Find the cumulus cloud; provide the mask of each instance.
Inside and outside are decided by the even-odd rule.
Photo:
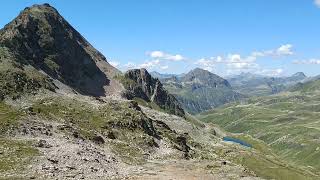
[[[254,73],[259,74],[267,76],[273,76],[271,77],[277,76],[281,76],[283,74],[284,70],[280,68],[276,69],[263,69]]]
[[[129,62],[125,64],[124,67],[126,69],[132,69],[137,68],[137,65],[136,64],[132,62]]]
[[[279,47],[276,51],[276,55],[280,56],[287,55],[292,55],[294,54],[292,50],[292,47],[294,47],[290,44],[285,44],[287,45],[283,45]]]
[[[320,8],[320,0],[314,0],[314,4]]]
[[[166,70],[170,67],[167,65],[163,66],[161,66],[160,69],[162,70]]]
[[[120,64],[120,62],[115,61],[111,61],[108,63],[114,67],[118,67]]]
[[[298,60],[292,62],[295,64],[301,64],[316,65],[320,65],[320,59],[316,59],[312,58],[314,59],[304,60]]]
[[[217,64],[226,64],[229,69],[228,71],[231,72],[251,71],[255,71],[259,69],[260,69],[259,64],[256,63],[256,60],[261,57],[277,57],[293,55],[294,53],[292,50],[293,46],[290,44],[285,44],[275,49],[262,51],[258,51],[252,52],[249,56],[243,57],[239,54],[230,54],[225,57],[220,56],[207,58],[202,58],[198,60],[195,64],[205,69],[214,69]]]
[[[277,57],[293,55],[294,53],[292,49],[293,47],[293,45],[289,44],[284,44],[286,45],[281,45],[279,48],[275,49],[255,52],[252,53],[251,56],[256,57],[263,57],[270,56]]]
[[[123,65],[123,67],[125,70],[132,69],[141,69],[139,68],[151,69],[157,67],[159,67],[163,69],[167,69],[164,67],[160,65],[161,61],[157,59],[156,60],[148,61],[145,62],[141,64],[136,64],[132,62],[128,62],[127,64]]]
[[[217,64],[225,64],[231,69],[240,69],[238,70],[247,69],[253,69],[257,67],[258,65],[254,62],[256,61],[256,57],[252,56],[250,56],[243,58],[238,54],[229,54],[227,57],[223,58],[222,56],[212,57],[208,59],[203,58],[198,60],[195,64],[200,66],[205,69],[210,70],[214,69]]]
[[[173,54],[166,53],[162,51],[154,51],[150,52],[147,52],[147,56],[148,55],[152,58],[158,59],[162,59],[172,61],[180,61],[185,60],[185,57],[181,56],[183,55],[177,54],[173,55]]]
[[[160,60],[156,59],[157,60],[148,61],[139,65],[139,68],[146,68],[147,69],[152,68],[159,65],[160,64]]]

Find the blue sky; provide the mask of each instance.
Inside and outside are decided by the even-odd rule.
[[[5,4],[3,1],[0,10],[0,26],[2,27],[14,18],[22,10],[27,6],[48,2],[53,6],[93,45],[107,57],[108,61],[122,70],[129,68],[144,67],[150,70],[154,70],[164,73],[184,73],[196,67],[204,68],[223,76],[244,72],[250,72],[268,75],[289,75],[299,71],[302,71],[311,76],[320,74],[320,38],[319,34],[320,26],[320,3],[315,0],[173,0],[93,0],[89,1],[63,0],[48,1],[34,0],[8,0]]]

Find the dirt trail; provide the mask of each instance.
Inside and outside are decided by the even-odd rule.
[[[150,163],[146,164],[142,170],[140,170],[139,174],[128,179],[133,180],[190,180],[221,180],[232,179],[237,178],[235,179],[250,180],[257,180],[261,178],[259,178],[248,176],[241,172],[241,170],[236,167],[232,166],[228,166],[228,165],[224,167],[225,171],[221,171],[221,166],[219,171],[214,171],[216,170],[210,168],[214,163],[206,162],[189,161],[183,160],[179,160],[179,161],[157,162]],[[213,165],[216,166],[218,165]]]

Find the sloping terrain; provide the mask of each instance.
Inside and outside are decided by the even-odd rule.
[[[54,8],[47,4],[43,5],[35,5],[22,11],[17,18],[5,26],[0,32],[0,44],[2,56],[6,56],[2,62],[5,63],[4,67],[9,66],[14,66],[17,71],[23,71],[28,68],[31,72],[27,74],[20,74],[26,77],[27,84],[29,79],[35,79],[37,84],[33,86],[43,85],[43,79],[46,75],[58,80],[71,87],[79,93],[97,96],[103,96],[117,87],[117,83],[112,79],[119,71],[107,63],[106,58],[99,52],[92,47]],[[7,74],[6,69],[0,68],[1,72],[6,79],[15,75]],[[44,72],[40,75],[38,71]]]
[[[105,100],[74,94],[64,94],[47,92],[43,94],[39,93],[34,96],[23,97],[17,101],[7,100],[6,103],[11,105],[1,104],[1,143],[0,148],[1,152],[0,169],[1,177],[17,179],[18,178],[55,179],[72,179],[91,178],[98,179],[127,178],[131,179],[160,178],[166,177],[176,179],[180,177],[212,179],[259,179],[256,174],[262,177],[284,179],[284,174],[292,179],[301,179],[312,178],[312,174],[288,165],[279,158],[264,148],[263,152],[259,147],[248,148],[233,144],[222,142],[220,137],[225,135],[214,127],[201,123],[191,117],[186,119],[154,110],[147,107],[139,106],[133,101],[105,99]],[[273,172],[276,167],[278,173]]]
[[[247,96],[263,96],[275,94],[286,90],[297,83],[306,80],[307,78],[305,74],[301,72],[299,72],[287,77],[272,77],[257,75],[249,73],[243,73],[239,75],[233,76],[227,79],[235,90],[238,92]]]
[[[132,70],[122,76],[119,71],[108,64],[104,57],[64,20],[55,9],[47,4],[35,5],[22,11],[18,17],[0,31],[0,93],[0,179],[153,179],[184,179],[188,178],[219,179],[286,179],[312,179],[316,177],[313,173],[290,165],[274,154],[269,148],[249,139],[254,146],[250,148],[228,142],[223,142],[222,138],[230,135],[209,124],[201,122],[183,111],[175,98],[166,91],[158,80],[153,78],[144,70]],[[125,89],[133,92],[132,101],[117,95],[127,93]],[[221,84],[228,85],[222,79]]]
[[[176,77],[161,79],[161,81],[166,89],[177,98],[184,108],[190,113],[194,114],[214,108],[229,102],[235,101],[240,99],[244,97],[244,96],[234,91],[228,82],[228,81],[208,71],[198,68],[197,68],[180,77]]]
[[[290,92],[284,92],[276,95],[258,98],[251,98],[245,103],[233,103],[217,109],[203,113],[199,117],[202,121],[215,123],[229,132],[248,134],[257,139],[259,139],[268,144],[280,156],[297,166],[303,166],[311,171],[318,173],[320,169],[320,148],[319,144],[320,134],[320,124],[319,120],[320,104],[320,86],[319,79],[304,83],[300,83],[293,87]]]

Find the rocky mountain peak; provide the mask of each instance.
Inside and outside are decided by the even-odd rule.
[[[307,76],[302,72],[298,72],[294,74],[293,73],[292,77],[299,77],[306,78]]]
[[[78,32],[62,17],[56,9],[47,4],[42,5],[35,5],[26,8],[20,13],[18,17],[4,27],[0,32],[0,45],[9,49],[17,56],[16,60],[23,65],[30,65],[48,74],[51,78],[56,79],[68,85],[80,93],[97,96],[102,96],[106,94],[106,86],[110,86],[111,77],[120,72],[106,62],[106,58],[99,52]]]
[[[219,76],[208,71],[200,68],[195,68],[197,69],[192,70],[189,72],[184,76],[183,76],[181,81],[187,83],[195,83],[204,85],[212,87],[224,87],[231,88],[231,87],[228,81]]]
[[[169,112],[184,117],[185,113],[181,106],[174,96],[168,93],[164,88],[162,84],[158,79],[151,76],[146,69],[134,69],[126,72],[125,75],[126,83],[124,83],[125,87],[128,91],[125,95],[130,99],[135,97],[140,98],[148,102],[153,102],[161,108]]]

